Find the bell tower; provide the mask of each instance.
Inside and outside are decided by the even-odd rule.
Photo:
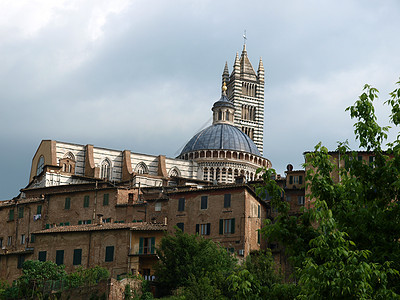
[[[260,59],[257,74],[254,70],[247,55],[246,44],[244,43],[242,52],[240,58],[238,52],[236,55],[232,72],[229,76],[229,70],[226,62],[222,77],[222,82],[227,84],[227,98],[232,101],[235,107],[234,125],[250,137],[254,142],[263,156],[263,142],[264,120],[264,69],[261,57]]]

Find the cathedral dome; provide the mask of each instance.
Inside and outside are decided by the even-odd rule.
[[[220,123],[216,123],[197,133],[184,147],[180,155],[183,155],[190,152],[200,150],[230,150],[246,152],[259,156],[261,155],[257,147],[252,140],[248,136],[233,125]]]

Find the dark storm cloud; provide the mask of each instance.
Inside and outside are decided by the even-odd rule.
[[[32,157],[41,139],[51,139],[118,149],[128,149],[137,152],[175,156],[188,139],[210,121],[212,103],[219,98],[222,71],[226,60],[231,71],[236,51],[241,53],[243,29],[247,30],[247,48],[249,57],[256,70],[261,55],[266,69],[265,138],[265,155],[279,172],[283,172],[288,162],[299,168],[303,160],[302,153],[321,141],[331,149],[335,147],[336,141],[349,139],[353,146],[352,123],[344,109],[353,103],[367,82],[380,88],[383,101],[399,76],[400,64],[398,57],[399,2],[395,1],[242,1],[122,1],[109,2],[89,1],[60,1],[16,2],[0,9],[0,59],[0,137],[2,145],[0,199],[10,198],[26,185]],[[378,106],[377,113],[383,117],[387,109]]]

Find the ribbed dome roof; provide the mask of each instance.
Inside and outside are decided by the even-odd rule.
[[[218,123],[210,126],[196,134],[185,146],[180,154],[182,155],[189,152],[200,150],[220,150],[218,149],[241,151],[250,153],[258,156],[262,156],[261,155],[257,147],[252,140],[248,136],[233,125],[225,124]]]

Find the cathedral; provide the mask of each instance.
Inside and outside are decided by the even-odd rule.
[[[154,265],[157,261],[156,250],[165,232],[173,233],[178,229],[190,234],[197,234],[217,242],[233,255],[243,258],[251,252],[267,248],[267,241],[261,237],[260,231],[264,219],[271,218],[273,212],[267,199],[262,199],[256,194],[254,185],[248,182],[259,179],[258,168],[271,168],[271,162],[263,156],[264,94],[264,67],[260,58],[257,73],[252,67],[244,44],[241,56],[236,54],[231,74],[226,63],[222,76],[221,95],[210,105],[213,121],[211,125],[193,135],[176,158],[150,155],[128,150],[119,150],[52,140],[42,140],[33,157],[28,185],[13,199],[0,202],[0,279],[6,279],[10,282],[22,274],[23,261],[31,259],[54,262],[58,265],[65,265],[66,272],[71,272],[80,266],[86,267],[101,266],[109,270],[114,279],[129,274],[154,277]],[[298,199],[299,205],[304,205],[304,189],[297,184],[303,182],[304,172],[292,171],[286,179],[277,177],[278,185],[290,187],[285,192],[288,198]]]
[[[153,186],[162,186],[174,184],[171,178],[183,178],[194,181],[207,181],[217,184],[233,183],[239,175],[249,181],[256,179],[256,170],[261,167],[270,168],[272,163],[263,156],[264,96],[264,68],[261,58],[256,73],[247,55],[246,44],[244,44],[241,56],[237,53],[234,61],[232,73],[230,75],[227,62],[222,75],[222,90],[220,99],[215,102],[212,107],[213,124],[197,133],[188,141],[177,158],[169,158],[162,155],[156,156],[136,153],[129,150],[117,150],[50,140],[43,140],[33,157],[28,188],[35,188],[70,184],[89,183],[96,179],[101,179],[116,183],[129,181],[134,186],[148,187]]]

